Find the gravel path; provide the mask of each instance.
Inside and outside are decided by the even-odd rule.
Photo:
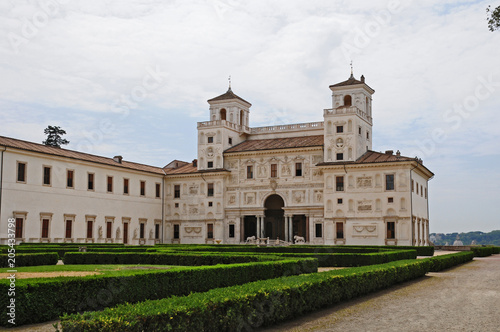
[[[474,261],[439,273],[429,273],[423,278],[347,302],[262,331],[368,331],[500,331],[500,317],[499,313],[500,303],[500,254],[484,258],[474,258]]]

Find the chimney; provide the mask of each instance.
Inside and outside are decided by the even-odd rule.
[[[401,156],[401,154],[399,150],[397,150],[396,155],[396,156],[400,157],[398,156]]]
[[[365,83],[365,79],[364,75],[361,75],[361,82],[364,83]]]
[[[122,162],[123,157],[119,155],[118,156],[114,156],[113,159],[114,161],[121,164]]]
[[[197,159],[195,159],[192,161],[193,167],[197,167]]]
[[[387,150],[386,149],[385,154],[389,155],[393,155],[393,150]]]

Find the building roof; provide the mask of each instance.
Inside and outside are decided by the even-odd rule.
[[[402,156],[399,153],[393,154],[393,151],[386,151],[385,153],[368,150],[360,157],[354,161],[347,161],[327,162],[323,162],[318,164],[318,166],[335,165],[358,164],[383,163],[399,162],[416,161],[429,172],[433,176],[434,174],[424,166],[421,159],[414,158]]]
[[[238,96],[232,92],[231,88],[229,88],[227,92],[221,95],[214,98],[208,100],[209,103],[215,101],[229,100],[234,99],[238,99],[250,105],[251,107],[251,103]]]
[[[48,146],[40,144],[21,140],[2,136],[0,136],[0,146],[2,146],[24,150],[39,153],[79,160],[102,164],[112,166],[139,171],[141,171],[164,175],[164,172],[162,168],[122,160],[120,163],[111,158],[104,157],[66,149]]]
[[[335,84],[329,86],[330,88],[347,86],[354,85],[363,84],[367,86],[369,88],[374,91],[373,89],[366,84],[364,80],[364,76],[361,76],[361,81],[354,78],[353,74],[352,73],[348,80]]]
[[[290,137],[284,138],[263,139],[255,140],[247,140],[230,148],[224,151],[226,153],[232,153],[250,151],[252,151],[282,149],[298,148],[319,146],[323,146],[324,136],[322,135],[315,135],[313,136]]]
[[[194,166],[193,162],[190,163],[186,162],[180,162],[182,163],[179,167],[173,168],[169,168],[165,167],[164,170],[166,175],[177,175],[192,174],[209,173],[228,172],[228,170],[223,168],[213,169],[198,170],[197,166]]]

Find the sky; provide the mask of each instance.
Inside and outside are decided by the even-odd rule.
[[[436,176],[429,182],[430,232],[492,231],[500,228],[500,57],[500,31],[490,32],[487,27],[486,8],[500,5],[486,1],[456,1],[434,0],[408,1],[257,0],[253,1],[219,0],[180,1],[146,0],[111,1],[107,0],[5,0],[0,2],[0,126],[0,135],[41,143],[45,137],[42,129],[55,124],[66,130],[69,143],[65,148],[110,157],[121,155],[127,160],[161,167],[175,159],[190,161],[196,158],[196,122],[210,120],[207,100],[226,92],[230,75],[233,92],[251,103],[250,122],[251,127],[321,121],[323,109],[332,107],[330,85],[349,78],[351,60],[355,78],[365,75],[367,84],[376,91],[373,97],[373,147],[374,151],[399,150],[406,156],[418,156]]]

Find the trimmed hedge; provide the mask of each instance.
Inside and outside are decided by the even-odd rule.
[[[15,261],[15,267],[30,266],[52,265],[56,265],[58,261],[58,257],[57,253],[37,253],[19,254],[16,250]],[[7,254],[0,254],[0,267],[4,268],[5,267],[9,267],[9,258]]]
[[[200,253],[196,254],[163,252],[157,253],[88,253],[66,253],[63,260],[66,265],[75,264],[141,264],[164,265],[198,266],[205,265],[229,264],[255,262],[264,261],[277,260],[278,258],[268,255],[236,255],[213,253]]]
[[[16,246],[16,253],[40,253],[55,252],[59,255],[59,259],[62,259],[66,253],[71,252],[79,252],[79,246],[67,246],[47,245],[37,246],[31,245],[29,246]],[[149,250],[157,251],[155,249],[151,249],[151,247],[127,246],[105,247],[95,245],[87,248],[87,252],[145,252]],[[8,251],[5,249],[1,251],[5,253]]]
[[[431,264],[429,272],[438,272],[445,269],[453,267],[457,265],[465,263],[471,261],[474,257],[473,252],[469,251],[462,252],[444,255],[432,257],[427,259]]]
[[[196,293],[183,297],[176,297],[154,301],[146,301],[133,305],[125,304],[99,312],[89,312],[62,317],[61,324],[64,331],[234,331],[249,330],[287,320],[330,305],[391,286],[391,285],[424,276],[431,264],[426,260],[414,260],[412,261],[401,261],[368,267],[357,268],[261,281],[238,286],[211,290],[204,293]]]
[[[318,267],[351,267],[373,265],[387,263],[393,261],[400,260],[415,259],[417,255],[415,250],[395,250],[393,251],[386,251],[374,253],[366,253],[362,254],[352,253],[337,253],[327,254],[319,253],[309,254],[305,253],[287,254],[274,254],[275,256],[282,257],[305,257],[318,259]]]
[[[176,295],[186,295],[192,292],[204,292],[214,288],[243,284],[249,282],[317,271],[317,262],[313,259],[302,259],[267,262],[173,269],[169,270],[159,270],[124,276],[103,276],[60,278],[22,279],[16,281],[16,325],[30,324],[52,320],[65,313],[71,313],[92,310],[99,310],[122,303],[143,301],[149,299],[158,299]],[[0,303],[8,303],[7,293],[8,285],[7,281],[0,283]],[[2,306],[1,316],[6,316],[6,306]],[[6,326],[7,320],[0,320],[0,325]]]
[[[493,247],[489,246],[491,247],[471,247],[471,251],[474,253],[474,257],[485,257],[495,254],[496,250],[495,247]]]

